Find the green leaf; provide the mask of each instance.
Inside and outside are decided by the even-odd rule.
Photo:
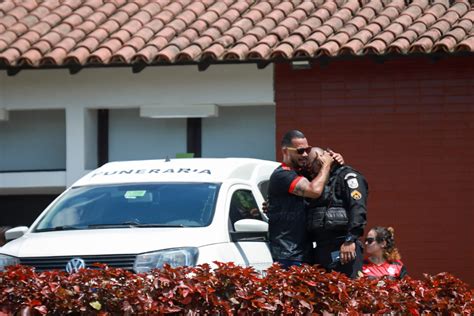
[[[91,307],[92,307],[96,310],[100,310],[102,306],[101,306],[100,302],[96,301],[92,302],[89,303]]]

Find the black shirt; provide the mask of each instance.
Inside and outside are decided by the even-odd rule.
[[[303,177],[297,174],[297,172],[282,163],[273,173],[270,178],[268,193],[268,197],[269,205],[268,209],[270,249],[274,260],[282,259],[300,261],[306,261],[311,248],[311,244],[305,229],[306,214],[305,209],[305,201],[303,197],[295,195],[291,193],[294,189],[296,185]]]

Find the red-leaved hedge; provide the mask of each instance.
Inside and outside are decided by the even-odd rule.
[[[97,314],[102,315],[121,314],[138,314],[235,315],[264,315],[275,314],[284,315],[329,313],[355,315],[362,313],[381,314],[393,313],[398,314],[419,315],[458,314],[471,316],[474,312],[474,290],[457,278],[445,272],[434,276],[425,276],[425,280],[417,280],[407,277],[400,281],[387,279],[371,280],[364,278],[353,280],[335,272],[327,273],[315,266],[292,267],[289,271],[282,269],[276,264],[270,268],[265,276],[261,276],[251,268],[216,262],[217,268],[213,269],[206,264],[195,267],[166,268],[145,274],[135,274],[125,270],[98,265],[100,269],[82,270],[74,274],[58,271],[36,273],[29,267],[15,266],[0,274],[0,315],[25,314]]]

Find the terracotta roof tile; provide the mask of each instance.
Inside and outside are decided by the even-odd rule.
[[[148,28],[154,33],[155,33],[162,29],[165,25],[165,24],[162,20],[155,18],[144,25],[144,28]]]
[[[335,32],[339,29],[344,25],[344,20],[341,19],[336,17],[333,17],[326,21],[325,24],[326,25],[331,27],[333,32]]]
[[[158,54],[155,60],[158,62],[163,62],[170,63],[174,62],[176,58],[180,51],[180,50],[177,46],[171,45],[170,45],[158,53]]]
[[[135,20],[130,20],[120,28],[122,29],[120,30],[124,30],[130,33],[130,34],[134,34],[139,31],[142,27],[143,26],[139,21]]]
[[[120,25],[121,25],[125,24],[129,19],[129,15],[126,12],[122,11],[117,11],[108,19],[116,22]]]
[[[43,18],[51,12],[49,9],[43,6],[40,6],[30,12],[29,15],[24,18],[33,17],[38,19],[42,19]]]
[[[45,65],[45,66],[62,64],[64,60],[67,55],[67,51],[61,48],[58,47],[53,50],[44,56],[40,61],[40,65]]]
[[[334,41],[328,41],[320,47],[317,51],[317,55],[319,56],[323,55],[328,56],[335,56],[339,53],[338,52],[340,45]]]
[[[75,29],[68,34],[67,37],[71,38],[75,41],[78,42],[84,38],[86,34],[83,30],[76,28],[78,29]]]
[[[418,53],[425,52],[431,52],[431,48],[433,45],[433,41],[428,37],[422,37],[413,44],[411,45],[410,52]]]
[[[132,62],[138,62],[140,61],[146,63],[150,63],[159,50],[156,46],[148,45],[138,52],[135,55],[132,59]]]
[[[89,52],[92,52],[99,46],[100,42],[96,39],[92,37],[90,37],[86,39],[78,44],[77,47],[83,47],[87,48]]]
[[[24,54],[18,59],[18,63],[19,65],[38,66],[40,60],[42,56],[41,52],[35,49],[30,49],[29,51]]]
[[[295,50],[295,57],[312,57],[316,51],[318,49],[319,45],[315,40],[308,40],[303,44],[299,47],[299,48]]]
[[[470,52],[474,51],[474,36],[470,36],[458,44],[456,47],[457,50],[462,51]]]
[[[31,46],[30,42],[24,39],[20,39],[16,41],[9,47],[16,49],[21,53],[22,53],[26,52]]]
[[[360,16],[356,16],[347,23],[351,25],[352,25],[357,29],[362,29],[368,23],[366,19]]]
[[[94,13],[94,9],[88,6],[82,6],[73,12],[76,14],[80,16],[84,19],[90,15]]]
[[[292,32],[292,34],[298,35],[302,37],[304,39],[308,37],[311,34],[312,30],[309,26],[305,25],[300,25],[297,29]]]
[[[1,21],[0,23],[5,26],[8,27],[16,23],[17,23],[18,20],[15,17],[8,15],[1,17]]]
[[[74,51],[72,53],[68,54],[64,61],[65,64],[74,64],[83,65],[90,54],[90,53],[87,49],[83,47],[79,47]]]
[[[204,31],[202,35],[205,36],[207,36],[213,39],[214,40],[218,39],[221,35],[222,33],[219,28],[215,27],[211,27]],[[218,24],[217,23],[213,24],[214,25]]]
[[[134,48],[135,51],[139,51],[140,50],[145,46],[146,42],[145,40],[144,40],[140,37],[134,37],[124,44],[133,48]]]
[[[111,58],[112,54],[107,48],[100,48],[88,57],[86,62],[90,64],[104,64],[108,62]]]
[[[136,52],[132,47],[128,46],[125,46],[118,51],[112,56],[111,61],[113,63],[129,63]]]
[[[256,46],[251,50],[250,49],[249,55],[248,55],[250,59],[267,59],[270,55],[271,49],[268,45],[264,44],[260,44]]]
[[[267,33],[266,29],[260,26],[256,26],[246,32],[247,35],[251,35],[255,36],[258,40],[262,39],[263,37],[267,35]]]
[[[312,40],[316,42],[319,45],[317,46],[323,45],[328,36],[321,31],[319,31],[314,33],[309,37],[308,36],[308,40]]]
[[[272,54],[270,55],[274,58],[281,58],[290,59],[293,54],[294,49],[293,46],[287,43],[285,43],[278,45],[279,46],[275,49],[274,49]]]
[[[196,58],[201,54],[202,50],[198,45],[191,45],[193,46],[189,46],[183,50],[177,55],[176,60],[184,62],[192,61]]]
[[[417,34],[417,36],[419,36],[425,32],[430,24],[427,24],[419,22],[420,23],[415,23],[409,26],[408,29],[415,31]]]
[[[352,36],[347,33],[343,32],[340,32],[333,36],[328,39],[328,42],[333,42],[333,41],[339,45],[337,46],[343,46],[350,38]]]
[[[214,40],[212,37],[208,36],[203,36],[201,37],[195,41],[194,42],[195,45],[197,45],[203,50],[208,47],[212,44]]]
[[[17,23],[16,23],[10,27],[9,26],[9,30],[13,32],[18,36],[20,36],[28,30],[28,27],[24,24],[19,22]]]
[[[50,51],[51,47],[50,43],[47,43],[49,42],[42,40],[44,41],[39,41],[35,43],[32,47],[32,49],[39,51],[43,56],[46,52]],[[40,57],[41,59],[41,56]]]
[[[56,32],[50,32],[41,38],[41,40],[48,42],[51,47],[52,47],[58,43],[62,39],[62,35]]]
[[[99,49],[104,48],[108,50],[112,53],[116,52],[117,51],[122,47],[122,43],[120,40],[116,39],[110,39],[100,45],[99,48]]]
[[[264,44],[270,47],[272,47],[276,46],[279,42],[278,36],[277,36],[273,34],[269,34],[259,41],[260,44]]]
[[[273,20],[275,24],[277,24],[284,19],[286,15],[285,14],[282,10],[278,9],[275,9],[267,15],[265,20],[267,19],[271,19]]]
[[[291,14],[296,14],[296,12],[303,11],[306,17],[307,17],[315,10],[317,6],[322,4],[323,2],[322,0],[320,1],[305,1],[300,4],[296,7],[294,12]]]
[[[73,27],[77,25],[78,25],[84,21],[84,19],[81,15],[77,14],[73,14],[63,20],[63,22],[68,24],[72,26]],[[112,20],[107,21],[110,23],[111,21]]]
[[[230,42],[224,41],[220,41],[221,43],[226,42],[227,42],[227,45],[225,46],[229,46],[232,43],[236,42],[239,39],[244,35],[244,32],[242,28],[238,27],[233,27],[225,32],[224,31],[224,35],[227,35],[233,38],[231,40]],[[221,38],[226,38],[224,37],[223,37]]]
[[[221,55],[223,54],[225,50],[224,46],[221,45],[216,43],[205,50],[203,51],[202,60],[219,60]]]
[[[19,20],[28,14],[28,10],[23,6],[16,6],[16,7],[9,11],[8,14],[9,15],[13,17],[18,21]]]
[[[6,13],[6,12],[11,10],[15,8],[15,4],[13,2],[9,2],[5,1],[6,2],[0,2],[0,11],[2,14],[2,15]]]
[[[9,48],[5,50],[0,57],[0,64],[11,65],[16,65],[17,63],[18,58],[20,58],[21,54],[17,49],[13,48]]]
[[[393,53],[406,54],[417,52],[429,53],[439,51],[449,53],[460,51],[473,52],[474,5],[468,0],[449,1],[445,0],[341,0],[327,1],[319,0],[305,1],[275,0],[262,1],[242,0],[116,0],[112,1],[96,0],[83,1],[77,0],[50,0],[46,1],[17,1],[0,2],[0,63],[2,67],[23,65],[33,67],[74,64],[85,65],[106,64],[198,62],[208,61],[262,59],[331,56],[346,54],[360,55]]]
[[[57,44],[54,46],[57,48],[59,48],[67,52],[71,51],[75,46],[76,45],[76,41],[72,38],[68,37],[62,40]]]

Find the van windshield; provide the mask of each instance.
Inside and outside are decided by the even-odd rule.
[[[111,228],[132,227],[199,227],[208,226],[211,222],[214,214],[218,191],[220,184],[212,183],[148,183],[146,184],[129,184],[90,186],[72,188],[55,203],[33,230],[37,232],[59,230]]]

